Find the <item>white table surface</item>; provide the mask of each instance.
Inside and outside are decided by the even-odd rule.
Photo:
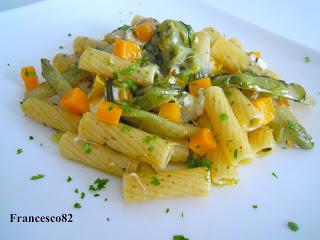
[[[269,1],[245,0],[238,1],[232,0],[204,0],[217,8],[262,27],[285,37],[299,43],[312,48],[316,50],[320,50],[320,29],[319,25],[320,21],[320,13],[319,15],[320,4],[320,0],[307,0],[303,1],[299,0],[267,0]],[[0,0],[0,12],[5,11],[26,5],[38,2],[43,0]],[[46,0],[50,2],[55,0]]]

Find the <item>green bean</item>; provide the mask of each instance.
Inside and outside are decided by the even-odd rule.
[[[303,126],[299,123],[297,119],[289,109],[285,107],[278,106],[276,109],[275,119],[270,123],[270,127],[274,129],[274,136],[277,142],[281,142],[288,141],[298,148],[309,149],[313,148],[314,144],[311,135],[309,135]]]
[[[149,132],[158,134],[161,136],[170,138],[179,139],[185,138],[192,135],[199,129],[189,124],[180,124],[172,122],[157,115],[146,111],[140,110],[130,107],[124,103],[119,102],[123,110],[122,116],[124,120],[135,125],[140,128],[144,130]]]

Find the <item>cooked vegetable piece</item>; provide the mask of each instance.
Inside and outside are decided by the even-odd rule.
[[[265,97],[261,98],[255,99],[251,101],[254,106],[263,114],[264,118],[264,125],[268,124],[270,122],[274,119],[275,114],[275,110],[272,99],[271,97]]]
[[[77,55],[73,54],[72,55],[68,55],[63,53],[57,53],[53,59],[52,58],[52,63],[55,68],[61,73],[62,73],[71,68],[73,65],[78,64],[79,59]]]
[[[313,148],[314,144],[311,135],[307,133],[306,129],[299,123],[297,119],[294,115],[288,108],[281,106],[276,106],[275,110],[275,119],[270,123],[270,127],[274,129],[274,136],[277,142],[282,142],[286,141],[287,143],[291,144],[296,147],[304,149],[309,149]]]
[[[72,90],[72,86],[69,84],[67,80],[65,80],[58,70],[51,65],[49,60],[45,59],[41,59],[42,73],[43,76],[51,86],[52,87],[53,87],[58,94],[58,95],[62,97],[66,94]]]
[[[205,155],[208,151],[215,148],[216,146],[216,141],[214,138],[212,131],[207,128],[200,128],[197,133],[190,137],[189,140],[189,148],[194,152],[200,155],[201,156]]]
[[[63,96],[60,102],[61,107],[75,114],[80,114],[80,115],[88,111],[89,109],[89,102],[87,99],[87,95],[79,88],[75,88]]]
[[[39,84],[37,75],[34,67],[32,66],[28,66],[26,67],[22,67],[21,72],[21,76],[24,81],[25,86],[27,91],[30,91],[38,87]]]
[[[96,118],[100,121],[102,121],[108,124],[118,125],[119,123],[120,118],[122,114],[122,110],[119,105],[109,102],[104,102],[99,104],[96,114]]]
[[[136,60],[141,58],[141,50],[139,46],[134,43],[127,41],[119,39],[116,39],[115,41],[114,52],[113,50],[114,55],[118,56],[120,57],[131,61]]]
[[[166,119],[161,117],[156,114],[145,111],[130,107],[124,103],[121,104],[123,110],[123,119],[135,125],[144,130],[149,132],[158,134],[164,137],[172,138],[177,139],[182,139],[192,135],[199,129],[189,124],[180,124],[172,122]]]
[[[153,35],[155,31],[155,26],[154,22],[150,19],[148,19],[139,24],[134,27],[134,31],[138,39],[142,42],[148,42],[151,38]]]
[[[63,78],[67,80],[72,87],[74,87],[78,86],[80,82],[86,79],[89,79],[90,77],[89,73],[85,71],[78,68],[78,64],[74,64],[71,68],[67,70],[62,74]],[[29,98],[46,99],[51,97],[57,94],[55,89],[47,82],[43,82],[36,88],[32,90],[25,93],[25,98]]]
[[[80,37],[75,38],[73,44],[73,48],[76,54],[79,56],[88,48],[92,48],[108,52],[112,52],[112,46],[107,43],[104,41],[102,41],[91,38],[79,36]]]
[[[210,87],[211,85],[211,83],[210,78],[203,78],[198,80],[192,81],[188,84],[189,88],[189,90],[190,94],[194,96],[198,96],[199,95],[199,91],[202,87],[204,89]]]
[[[100,98],[104,95],[105,87],[105,81],[100,75],[96,75],[96,77],[94,81],[93,86],[88,96],[88,99],[91,101],[95,99]]]
[[[181,122],[181,112],[179,104],[175,102],[171,102],[173,103],[165,103],[160,106],[159,115],[160,116],[169,120],[173,122],[177,123]]]
[[[308,104],[312,104],[306,96],[306,92],[304,88],[298,84],[292,83],[288,84],[284,81],[265,76],[258,76],[250,72],[245,72],[241,73],[237,73],[230,75],[219,75],[212,78],[212,85],[217,86],[223,87],[230,86],[236,87],[241,89],[250,90],[258,92],[270,94],[270,95],[288,99]]]

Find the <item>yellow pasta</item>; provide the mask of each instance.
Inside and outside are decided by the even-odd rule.
[[[101,145],[93,142],[88,142],[80,138],[75,134],[68,132],[63,134],[59,142],[59,151],[62,156],[68,159],[80,162],[89,166],[114,175],[118,176],[122,176],[128,167],[133,165],[138,166],[138,161],[133,158],[118,152],[106,146]],[[85,152],[84,148],[84,144],[88,144],[88,148]]]
[[[75,54],[69,55],[63,53],[59,53],[55,55],[55,56],[52,60],[52,64],[57,68],[60,73],[62,73],[69,69],[73,65],[79,60],[77,56]]]
[[[251,102],[239,89],[231,87],[225,89],[225,93],[231,106],[234,113],[238,121],[242,128],[246,131],[251,131],[258,128],[263,124],[264,118],[263,114],[257,109],[255,107]]]
[[[155,169],[164,169],[167,165],[173,153],[173,148],[170,143],[156,136],[135,128],[122,124],[117,125],[119,126],[105,124],[105,123],[98,121],[92,113],[89,112],[84,115],[79,126],[79,135],[93,141],[101,144],[105,144],[118,151],[138,159],[152,165]]]
[[[265,126],[248,133],[249,141],[252,147],[253,151],[258,157],[266,155],[272,153],[276,147],[276,144],[273,135],[273,131],[270,127],[266,126]]]
[[[86,70],[93,73],[108,77],[113,77],[113,73],[121,73],[121,70],[130,70],[130,74],[119,74],[120,79],[125,80],[129,79],[133,81],[138,85],[147,86],[153,84],[154,77],[157,70],[156,66],[151,64],[137,69],[132,68],[132,62],[121,58],[109,53],[97,50],[92,48],[87,48],[83,53],[80,58],[79,64],[79,68]]]
[[[248,163],[252,161],[253,157],[252,150],[248,141],[247,135],[241,127],[233,112],[231,107],[222,89],[214,86],[206,89],[205,94],[205,110],[208,116],[213,127],[214,132],[217,140],[220,142],[222,147],[226,153],[231,164],[235,166],[240,166]]]
[[[170,144],[171,143],[172,143],[173,149],[173,153],[170,160],[170,163],[186,163],[189,155],[189,149],[187,140],[168,140]]]
[[[146,163],[142,162],[140,162],[137,167],[137,168],[136,172],[142,174],[155,174],[156,172],[152,167],[152,166]]]
[[[204,168],[192,168],[194,169],[171,170],[172,171],[161,172],[157,174],[138,174],[134,173],[130,174],[124,174],[123,179],[123,197],[126,202],[136,202],[149,200],[163,198],[170,198],[194,196],[204,196],[208,194],[210,187],[210,171]]]
[[[221,186],[232,185],[237,184],[239,180],[237,169],[228,162],[228,157],[220,145],[219,143],[218,146],[212,150],[211,150],[207,153],[206,158],[212,162],[210,170],[211,174],[211,180],[213,185]]]
[[[224,37],[220,36],[215,42],[213,46],[211,48],[211,56],[219,63],[223,64],[224,67],[228,72],[233,73],[245,69],[249,66],[250,62],[250,61],[246,53],[240,49],[232,43],[225,39]]]
[[[207,128],[211,130],[213,130],[213,128],[211,124],[210,119],[209,120],[208,116],[206,112],[204,113],[202,113],[204,114],[200,116],[197,120],[197,125],[202,128]]]
[[[73,48],[76,54],[79,56],[88,48],[92,48],[100,50],[103,50],[111,46],[107,43],[107,42],[86,37],[78,36],[78,37],[74,39],[73,46]]]
[[[228,40],[228,41],[233,44],[233,45],[237,47],[243,51],[244,51],[239,40],[237,38],[233,37]]]
[[[36,121],[43,123],[48,126],[52,127],[59,130],[63,132],[67,132],[67,131],[71,132],[76,133],[78,129],[78,127],[81,117],[65,111],[59,107],[41,100],[33,98],[29,98],[22,103],[21,107],[24,113],[31,118]]]

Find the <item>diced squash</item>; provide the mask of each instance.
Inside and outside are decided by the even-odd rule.
[[[207,128],[200,128],[197,133],[189,138],[189,148],[194,152],[200,155],[201,156],[205,155],[208,151],[215,148],[217,144],[215,138],[214,140],[213,132]]]
[[[189,90],[190,94],[194,96],[198,96],[199,95],[199,91],[202,87],[204,89],[210,87],[211,87],[211,83],[210,78],[204,78],[197,80],[193,81],[188,84],[189,88]]]
[[[87,96],[85,92],[84,92],[79,88],[75,88],[72,90],[64,95],[60,102],[60,106],[65,109],[72,113],[81,115],[89,110],[89,101],[87,100]]]
[[[122,114],[122,110],[119,105],[109,102],[102,102],[104,103],[100,103],[96,112],[96,118],[100,121],[104,122],[108,124],[117,125],[119,124],[120,118]]]
[[[252,103],[264,116],[264,123],[265,125],[272,121],[274,119],[275,115],[275,110],[272,99],[271,97],[262,97],[264,98],[260,98],[253,100],[252,99]]]
[[[91,101],[95,99],[100,98],[104,95],[105,87],[105,82],[103,78],[100,75],[96,75],[93,85],[93,86],[88,96],[88,99]]]
[[[178,123],[181,121],[181,110],[179,104],[175,102],[171,102],[173,103],[165,103],[160,106],[160,109],[158,115],[169,120],[173,122]]]
[[[39,84],[37,75],[34,67],[32,66],[25,66],[27,67],[22,67],[21,72],[21,76],[24,81],[25,86],[27,91],[29,91],[37,87],[38,87]]]
[[[113,51],[114,55],[115,55],[128,60],[133,61],[141,58],[141,51],[140,47],[136,44],[131,42],[119,39],[116,39],[115,41],[114,52]]]
[[[147,20],[142,23],[134,27],[134,31],[138,39],[142,42],[148,42],[154,34],[155,30],[155,26],[152,20]]]

